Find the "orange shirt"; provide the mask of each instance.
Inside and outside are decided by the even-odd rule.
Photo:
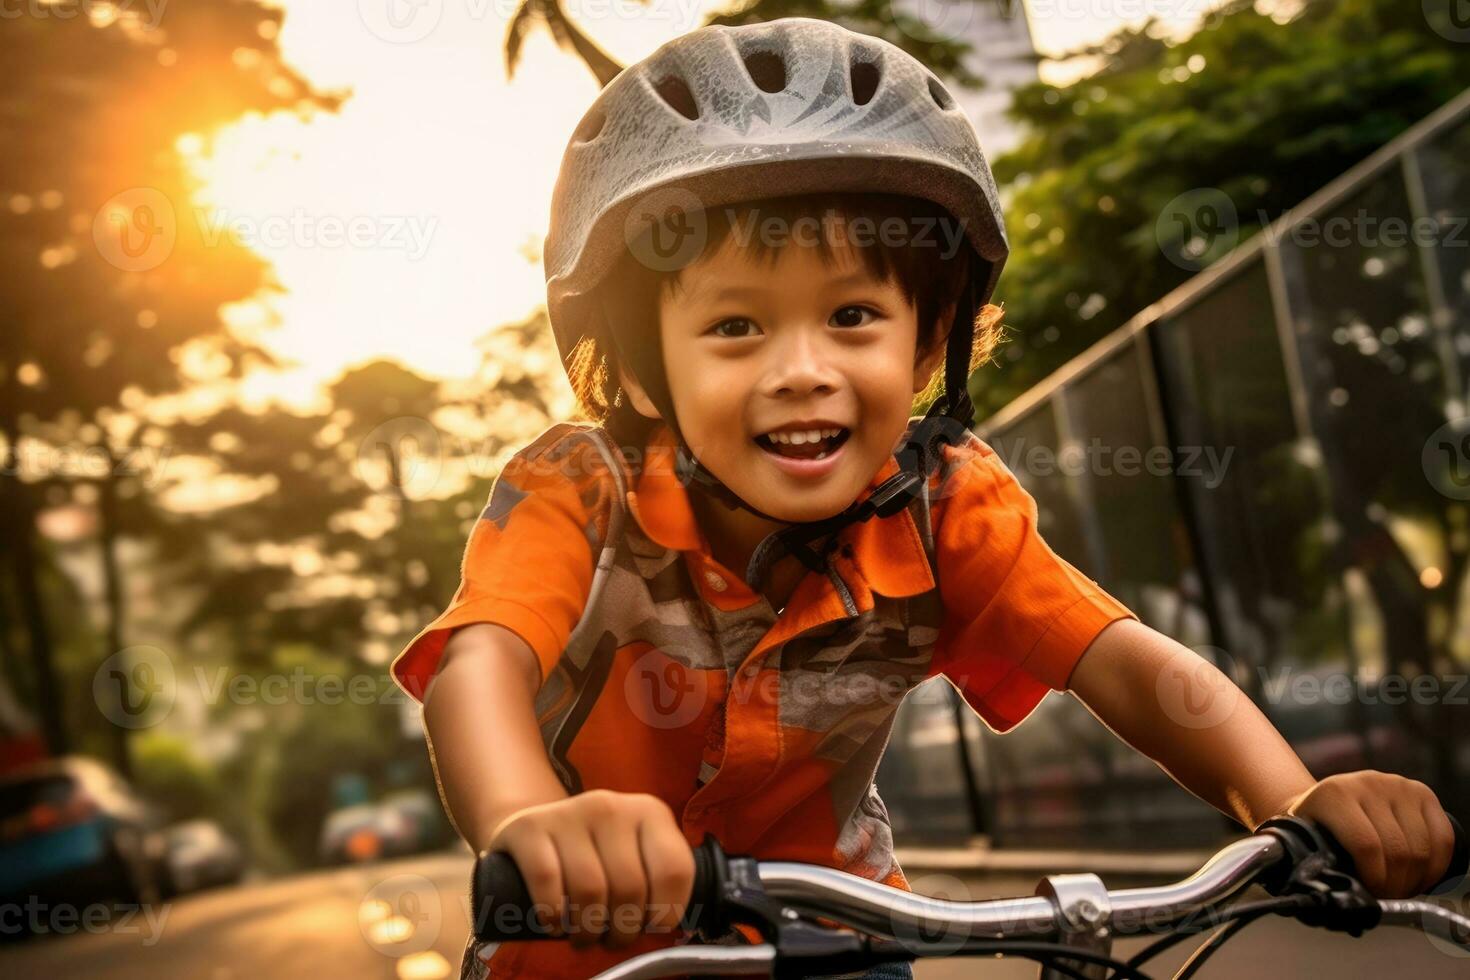
[[[660,425],[632,471],[600,427],[560,422],[512,458],[499,476],[465,550],[461,586],[447,609],[415,638],[392,665],[397,681],[420,699],[452,630],[477,622],[495,622],[521,635],[538,657],[544,681],[534,704],[552,766],[570,793],[596,788],[656,794],[670,805],[692,846],[713,832],[728,853],[818,863],[907,889],[908,884],[895,860],[887,811],[872,782],[899,704],[908,690],[943,673],[994,731],[1005,732],[1026,718],[1050,690],[1064,690],[1074,664],[1105,625],[1134,614],[1051,550],[1037,532],[1037,505],[991,448],[972,433],[960,447],[946,447],[944,464],[905,511],[842,529],[825,573],[808,571],[778,616],[767,599],[714,559],[673,466],[673,436]],[[588,977],[634,954],[681,941],[672,935],[646,935],[626,950],[574,950],[564,941],[517,942],[481,948],[491,977]],[[865,494],[899,469],[891,456],[873,478]]]

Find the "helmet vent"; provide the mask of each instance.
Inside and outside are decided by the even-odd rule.
[[[578,143],[588,143],[595,139],[600,133],[606,121],[605,115],[600,111],[595,111],[586,116],[573,134],[573,142]]]
[[[690,120],[699,119],[699,110],[692,93],[684,80],[676,76],[667,76],[656,84],[655,89],[660,97],[671,107]]]
[[[931,77],[928,81],[928,88],[932,98],[939,108],[946,110],[954,108],[955,104],[952,96],[937,79]]]
[[[878,67],[874,62],[856,62],[850,66],[850,80],[854,102],[859,105],[866,105],[873,97],[877,89],[880,79]]]
[[[787,79],[786,68],[779,54],[768,51],[757,51],[744,57],[744,63],[751,78],[758,88],[767,93],[778,93],[786,87]]]

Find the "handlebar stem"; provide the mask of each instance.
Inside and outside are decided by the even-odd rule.
[[[1101,878],[1094,874],[1059,874],[1045,877],[1037,887],[1036,894],[1049,899],[1055,908],[1059,942],[1110,957],[1112,948],[1112,898]],[[1070,960],[1066,965],[1089,980],[1104,980],[1109,970],[1104,964]],[[1050,965],[1043,965],[1039,973],[1039,980],[1065,980],[1068,974]]]

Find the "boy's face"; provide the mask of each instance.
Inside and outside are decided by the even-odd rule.
[[[818,520],[840,513],[860,495],[893,451],[908,422],[914,394],[923,390],[943,354],[942,337],[916,365],[917,316],[896,282],[874,280],[851,245],[836,241],[830,266],[814,247],[790,243],[774,255],[774,264],[754,260],[731,236],[718,251],[681,270],[677,288],[663,290],[658,307],[669,390],[687,444],[702,463],[745,501],[787,523]],[[820,431],[820,442],[795,445],[794,435]],[[649,416],[657,415],[641,392],[633,392],[635,404]]]

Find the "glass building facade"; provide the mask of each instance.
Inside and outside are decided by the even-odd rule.
[[[1316,778],[1363,767],[1396,772],[1428,782],[1451,812],[1470,812],[1470,443],[1466,391],[1470,362],[1470,100],[1470,91],[1370,157],[977,428],[1037,500],[1042,535],[1053,549],[1139,614],[1143,621],[1210,659],[1238,683],[1290,741]],[[938,678],[904,704],[878,780],[902,843],[942,842],[983,832],[998,846],[1164,847],[1208,843],[1239,827],[1174,784],[1156,765],[1118,740],[1072,697],[1054,694],[1015,732],[998,737],[964,708],[948,682]]]

